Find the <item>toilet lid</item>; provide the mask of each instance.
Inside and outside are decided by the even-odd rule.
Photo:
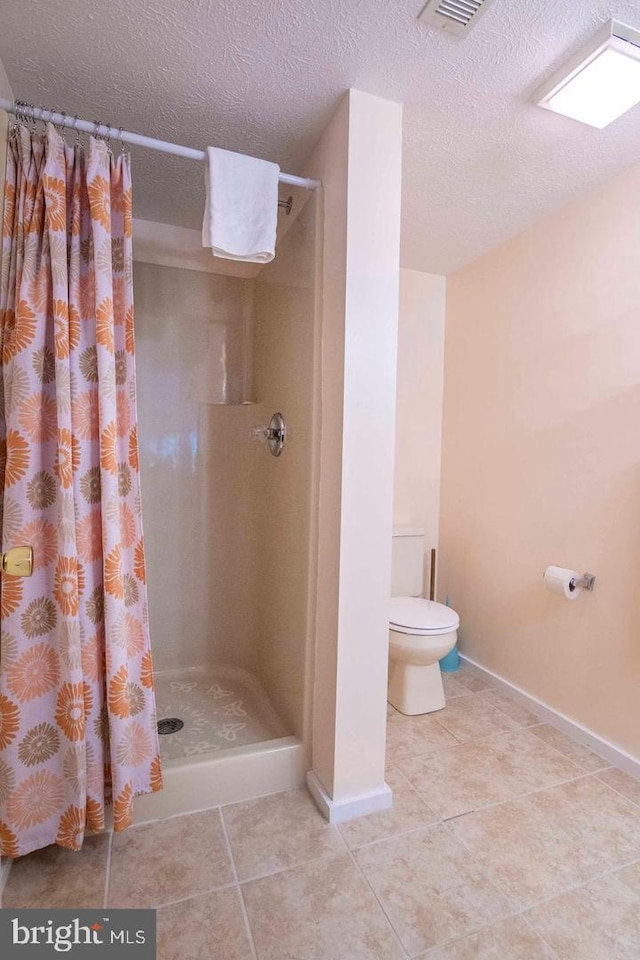
[[[395,597],[390,599],[390,613],[389,620],[391,628],[406,633],[443,633],[457,629],[459,625],[459,617],[455,611],[440,603],[421,598],[407,597]]]

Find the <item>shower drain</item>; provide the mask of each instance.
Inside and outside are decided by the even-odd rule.
[[[184,727],[184,723],[180,718],[166,718],[159,720],[157,724],[158,734],[160,735],[164,735],[176,733]]]

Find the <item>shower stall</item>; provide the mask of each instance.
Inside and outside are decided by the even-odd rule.
[[[132,495],[131,513],[141,514],[145,537],[137,564],[148,594],[148,617],[158,694],[157,718],[161,731],[164,790],[135,798],[134,818],[142,822],[308,784],[322,812],[333,822],[389,806],[390,792],[384,781],[384,740],[396,352],[402,125],[400,105],[352,89],[341,101],[306,164],[313,180],[280,173],[279,181],[294,197],[292,215],[279,211],[277,258],[266,266],[217,260],[202,250],[199,231],[147,221],[133,221],[133,269],[119,257],[126,290],[133,279],[136,319],[138,424],[129,437],[128,457],[141,466],[142,495]],[[0,100],[0,109],[93,134],[113,135],[113,128],[24,104]],[[202,162],[205,152],[119,130],[123,142]],[[286,441],[280,457],[270,455],[265,430],[277,411],[285,417]],[[118,680],[111,695],[122,714],[138,711],[136,683]],[[118,496],[130,495],[121,455],[109,457],[107,470],[118,477]],[[134,787],[129,781],[122,791],[117,826],[127,827]],[[160,767],[154,752],[148,785],[160,788]],[[127,758],[140,756],[140,737],[127,742]],[[151,689],[151,665],[145,649],[145,684]],[[124,374],[116,350],[112,380]],[[124,584],[110,571],[112,583],[125,596]],[[112,263],[121,247],[111,247]],[[127,581],[129,601],[136,595]]]
[[[201,270],[165,265],[180,263],[180,249],[173,249],[169,258],[148,253],[148,244],[134,242],[134,280],[143,524],[147,549],[149,613],[165,790],[136,802],[137,820],[151,819],[301,785],[304,781],[307,714],[308,658],[314,546],[311,541],[318,375],[316,288],[317,196],[299,191],[290,219],[281,212],[276,260],[264,267],[200,257]],[[280,456],[271,456],[266,428],[275,411],[284,415],[286,439]]]

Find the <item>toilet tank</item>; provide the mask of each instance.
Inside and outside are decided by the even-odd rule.
[[[398,526],[393,528],[392,551],[391,596],[421,596],[423,589],[424,537],[424,530],[416,527]]]

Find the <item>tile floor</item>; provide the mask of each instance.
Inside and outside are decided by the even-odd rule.
[[[303,789],[136,827],[123,834],[92,837],[79,855],[51,847],[15,862],[4,895],[4,906],[157,906],[160,960],[563,960],[640,960],[640,782],[608,764],[464,670],[445,679],[449,703],[443,712],[409,719],[388,708],[388,781],[394,790],[394,808],[335,828],[325,823]]]

